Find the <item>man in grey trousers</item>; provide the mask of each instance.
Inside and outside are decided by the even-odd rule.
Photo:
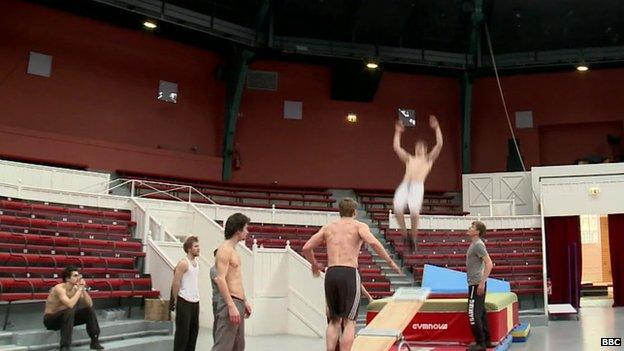
[[[217,304],[216,319],[214,337],[215,338],[212,351],[241,351],[245,349],[244,329],[245,319],[251,315],[251,306],[246,298],[243,285],[242,266],[242,261],[236,250],[237,242],[244,241],[248,233],[247,227],[250,221],[248,217],[240,213],[235,213],[226,220],[224,231],[225,241],[219,246],[216,256],[216,263],[217,275],[213,280],[217,285],[221,298]]]
[[[215,337],[217,325],[217,308],[220,301],[221,297],[218,286],[215,280],[218,275],[216,265],[216,261],[214,265],[210,268],[210,276],[213,293],[212,296],[213,319],[213,342],[216,341]],[[215,249],[213,253],[215,257],[217,253],[218,249]]]

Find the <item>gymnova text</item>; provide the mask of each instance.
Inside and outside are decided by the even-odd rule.
[[[414,324],[412,325],[412,329],[417,330],[447,330],[448,328],[448,324],[444,323],[421,323],[419,324]]]

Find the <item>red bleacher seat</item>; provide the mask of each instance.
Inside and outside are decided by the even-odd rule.
[[[34,300],[47,298],[49,287],[60,282],[58,278],[65,266],[72,264],[79,267],[92,290],[90,294],[93,298],[128,297],[158,297],[160,292],[151,290],[151,278],[141,275],[136,266],[136,260],[146,255],[142,250],[142,243],[137,239],[132,238],[130,231],[134,225],[129,211],[88,208],[9,199],[0,200],[0,275],[0,301]]]
[[[235,184],[176,177],[164,175],[144,174],[126,171],[117,171],[126,178],[144,181],[134,184],[135,191],[142,196],[167,200],[172,200],[177,197],[185,201],[189,201],[189,197],[196,202],[210,202],[207,198],[222,205],[269,208],[273,205],[277,208],[283,209],[304,210],[335,211],[331,206],[336,200],[331,198],[331,192],[324,189],[318,189],[276,186]],[[199,194],[193,193],[189,194],[188,188],[180,188],[179,185],[194,187]],[[158,194],[155,190],[162,191]]]

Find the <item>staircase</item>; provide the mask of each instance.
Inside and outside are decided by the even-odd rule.
[[[107,351],[115,350],[132,351],[148,350],[153,351],[170,351],[173,347],[173,327],[172,322],[155,322],[132,319],[100,322],[100,341]],[[0,332],[0,350],[7,351],[39,351],[58,350],[60,338],[60,333],[56,331],[48,331],[42,328],[37,329],[7,332]],[[89,339],[84,325],[74,327],[72,350],[78,351],[89,350]]]

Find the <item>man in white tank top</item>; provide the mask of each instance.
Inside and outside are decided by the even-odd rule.
[[[183,247],[187,255],[176,265],[172,287],[171,299],[176,310],[175,323],[176,328],[174,342],[174,351],[194,351],[199,329],[199,300],[200,300],[198,283],[199,269],[198,258],[200,250],[197,236],[189,236],[184,242]]]

